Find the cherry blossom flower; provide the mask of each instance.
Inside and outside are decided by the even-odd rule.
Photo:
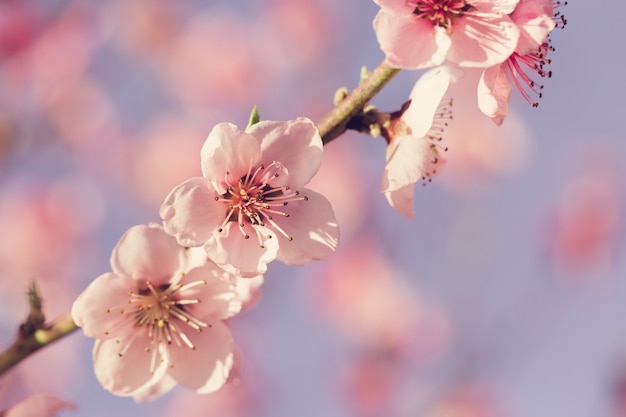
[[[392,123],[386,134],[388,143],[387,154],[387,161],[383,174],[380,191],[384,193],[391,206],[407,217],[413,219],[413,204],[414,184],[420,181],[424,181],[435,175],[445,162],[440,152],[445,149],[439,143],[443,129],[451,117],[451,101],[441,101],[449,85],[461,76],[461,70],[445,66],[433,69],[423,75],[415,85],[410,95],[410,105],[400,118]]]
[[[3,412],[0,412],[0,415],[4,417],[50,417],[54,416],[60,411],[64,409],[75,409],[75,405],[71,403],[62,400],[53,395],[44,393],[40,393],[38,394],[34,394],[24,399]]]
[[[518,43],[519,30],[508,15],[513,11],[519,0],[374,0],[381,8],[374,21],[374,26],[379,44],[384,53],[389,64],[400,68],[418,69],[441,65],[446,59],[461,66],[485,68],[504,61],[511,55]]]
[[[203,245],[210,259],[230,272],[246,277],[258,275],[266,271],[268,262],[277,259],[289,265],[300,265],[329,256],[337,247],[339,232],[333,211],[327,199],[319,193],[303,188],[320,167],[322,155],[322,141],[311,120],[300,118],[288,122],[262,121],[243,131],[232,124],[224,123],[215,126],[202,147],[201,154],[203,176],[189,179],[172,190],[161,207],[160,213],[166,232],[176,237],[180,245],[194,247]]]
[[[503,62],[488,68],[482,74],[478,87],[478,101],[480,109],[499,126],[508,114],[508,104],[514,84],[522,95],[533,107],[537,107],[538,103],[533,97],[541,98],[543,85],[536,83],[537,78],[551,77],[552,72],[545,68],[551,61],[547,56],[554,50],[551,45],[548,36],[555,27],[564,27],[566,20],[560,12],[556,11],[563,3],[550,0],[521,0],[510,17],[518,27],[521,34],[515,51]]]
[[[122,396],[132,396],[138,401],[150,400],[168,391],[178,383],[199,393],[213,393],[226,382],[233,363],[233,344],[229,329],[223,320],[240,312],[242,304],[237,295],[233,278],[210,261],[199,265],[174,238],[166,234],[159,225],[141,225],[130,228],[114,248],[111,258],[112,272],[101,275],[78,297],[72,308],[73,319],[86,335],[97,339],[93,350],[95,373],[102,386],[114,394]]]

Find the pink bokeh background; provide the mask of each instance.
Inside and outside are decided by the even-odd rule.
[[[572,1],[563,9],[569,25],[553,34],[552,76],[537,110],[518,96],[512,100],[512,114],[499,128],[476,109],[476,74],[470,72],[446,94],[454,99],[454,120],[444,135],[448,163],[431,184],[415,187],[415,220],[409,221],[389,207],[378,189],[385,158],[385,141],[350,132],[326,147],[322,169],[310,186],[330,198],[343,234],[335,257],[303,267],[269,266],[260,303],[231,322],[240,359],[234,381],[215,395],[199,396],[179,388],[152,403],[136,405],[131,399],[114,397],[97,384],[91,364],[92,342],[79,332],[33,356],[0,379],[0,411],[35,392],[50,392],[76,404],[77,410],[60,412],[61,416],[120,417],[218,416],[433,417],[621,417],[625,415],[626,301],[625,192],[626,170],[624,57],[619,43],[626,35],[621,19],[626,13],[626,3],[615,0]],[[212,125],[223,121],[244,126],[255,103],[263,119],[288,120],[302,115],[318,121],[330,108],[337,87],[355,87],[362,64],[372,69],[383,59],[371,25],[378,8],[371,0],[293,0],[185,2],[140,1],[0,0],[0,348],[9,345],[27,311],[25,292],[30,280],[35,279],[44,295],[44,310],[50,319],[63,313],[90,281],[106,270],[113,245],[130,226],[158,220],[158,206],[173,186],[199,173],[199,150]],[[386,111],[397,110],[421,73],[404,71],[371,103]],[[609,10],[598,24],[590,9]]]

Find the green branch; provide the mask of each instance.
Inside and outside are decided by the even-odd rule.
[[[369,76],[362,82],[320,121],[317,126],[324,144],[326,144],[342,134],[346,131],[349,121],[361,112],[368,102],[393,78],[400,72],[400,69],[394,68],[383,62],[369,74]]]
[[[25,330],[22,324],[16,341],[3,352],[0,355],[0,375],[3,374],[29,355],[46,346],[68,335],[78,329],[71,316],[70,312],[68,312],[53,322],[31,332]]]

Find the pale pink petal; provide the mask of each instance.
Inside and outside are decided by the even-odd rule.
[[[200,303],[187,305],[185,309],[189,314],[202,320],[211,319],[226,319],[231,317],[240,312],[242,307],[242,302],[239,298],[235,290],[235,285],[225,271],[212,262],[208,262],[203,266],[197,267],[192,269],[182,278],[181,283],[183,287],[180,291],[181,296],[187,299],[197,299],[201,301]],[[193,283],[196,282],[203,282],[203,284],[194,286],[185,290],[185,284]]]
[[[439,65],[443,63],[450,47],[450,38],[443,28],[433,26],[429,21],[410,15],[395,13],[386,9],[381,9],[375,18],[373,24],[380,47],[386,55],[388,63],[395,67],[410,69],[419,69]]]
[[[189,332],[188,336],[195,348],[193,350],[184,348],[171,349],[171,365],[167,373],[182,385],[201,394],[214,392],[223,386],[227,380],[233,364],[233,344],[229,328],[221,321],[210,322],[210,327],[204,329],[200,332]]]
[[[275,161],[279,162],[287,168],[289,174],[285,184],[295,189],[302,187],[307,184],[320,168],[322,159],[322,142],[316,127],[311,120],[304,118],[299,118],[288,122],[262,121],[249,128],[247,132],[257,138],[261,145],[262,161],[266,166]],[[275,185],[284,185],[278,180]]]
[[[510,14],[513,12],[520,0],[468,0],[468,3],[474,7],[479,11],[485,13],[492,13],[505,15]]]
[[[411,135],[420,137],[425,136],[432,126],[435,113],[449,85],[462,77],[463,71],[459,69],[448,66],[443,66],[430,70],[422,75],[413,88],[409,97],[412,100],[410,106],[402,116],[402,120],[411,128]]]
[[[245,239],[236,222],[229,222],[224,228],[222,232],[216,233],[205,245],[206,252],[210,259],[230,273],[246,277],[251,277],[262,274],[267,270],[267,263],[275,259],[278,251],[278,242],[276,238],[270,238],[266,236],[275,235],[272,230],[263,227],[246,224],[245,229],[250,238]]]
[[[247,174],[250,168],[258,165],[261,154],[259,141],[253,136],[238,129],[235,125],[228,123],[222,123],[215,126],[210,133],[201,150],[202,174],[212,183],[219,194],[224,194],[227,190],[226,180],[233,184]]]
[[[154,384],[164,376],[167,369],[167,358],[163,358],[157,355],[156,360],[154,360],[152,351],[146,351],[149,341],[146,330],[130,335],[128,339],[115,340],[117,339],[96,340],[93,352],[94,368],[96,376],[103,388],[118,396],[130,396],[150,385]],[[150,370],[153,359],[155,364],[154,374],[151,374]]]
[[[516,50],[517,54],[524,55],[536,51],[539,46],[543,43],[548,35],[555,28],[555,24],[551,11],[546,11],[542,4],[527,1],[521,3],[511,17],[520,30],[520,38]]]
[[[448,60],[464,67],[480,67],[484,68],[498,64],[506,60],[515,50],[519,37],[519,31],[516,25],[506,16],[492,18],[483,16],[479,18],[467,15],[455,22],[452,34],[452,45],[448,54]]]
[[[163,220],[165,231],[176,238],[179,244],[185,246],[202,246],[222,224],[227,214],[227,208],[224,203],[215,201],[216,193],[211,185],[203,177],[197,177],[188,180],[174,188],[166,198],[160,209],[160,215]]]
[[[161,379],[145,386],[141,389],[135,392],[132,397],[136,402],[140,403],[150,401],[155,399],[169,392],[176,386],[177,382],[166,373]]]
[[[164,232],[160,226],[152,225],[137,225],[129,229],[122,237],[114,248],[111,258],[111,265],[114,272],[138,280],[149,280],[155,284],[167,283],[172,276],[181,271],[182,253],[182,248],[177,244],[176,240]]]
[[[2,417],[52,417],[60,411],[64,409],[70,409],[75,410],[76,408],[74,404],[60,399],[53,395],[44,393],[40,393],[31,395],[0,414]]]
[[[380,188],[380,192],[388,192],[393,191],[410,184],[414,184],[422,179],[426,172],[426,166],[427,162],[431,157],[430,142],[426,139],[422,137],[412,136],[405,136],[396,138],[388,150],[389,155],[383,172],[383,176]]]
[[[499,126],[502,122],[504,117],[508,116],[508,104],[512,90],[512,84],[508,79],[501,65],[496,65],[485,70],[480,78],[477,90],[479,107],[484,114],[492,119]]]
[[[414,201],[414,184],[410,184],[399,188],[392,191],[385,192],[384,194],[388,201],[391,207],[395,209],[407,218],[412,219],[414,218],[414,213],[413,209]]]
[[[243,302],[242,311],[250,309],[260,300],[262,292],[261,287],[264,281],[264,277],[261,275],[255,277],[247,278],[236,277],[235,280],[236,281],[235,288],[239,298]]]
[[[112,338],[127,330],[125,323],[128,319],[118,311],[128,305],[128,292],[136,288],[135,281],[129,277],[117,275],[113,273],[105,273],[94,280],[78,297],[73,304],[71,311],[74,322],[83,329],[86,336],[102,339]]]
[[[313,260],[324,259],[333,253],[338,245],[339,235],[339,230],[335,216],[329,201],[323,195],[308,189],[304,189],[301,194],[307,197],[309,201],[300,201],[292,202],[280,209],[289,215],[289,217],[275,215],[273,220],[284,232],[294,239],[290,240],[281,233],[275,233],[279,240],[279,247],[277,259],[289,265],[303,265]]]

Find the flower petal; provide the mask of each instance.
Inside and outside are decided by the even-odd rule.
[[[114,340],[116,339],[96,340],[93,352],[95,374],[103,388],[118,396],[130,396],[147,387],[154,384],[164,376],[167,369],[167,358],[163,357],[162,352],[154,352],[155,355],[162,354],[156,358],[156,367],[152,375],[150,369],[153,358],[153,351],[148,352],[144,349],[150,342],[146,332],[137,332],[128,339]]]
[[[309,201],[300,201],[292,202],[280,209],[289,215],[289,217],[275,215],[273,221],[286,233],[294,239],[290,240],[285,236],[277,231],[276,235],[279,241],[279,247],[277,259],[288,265],[304,265],[313,260],[324,259],[333,253],[338,245],[339,237],[339,230],[336,219],[329,201],[323,195],[309,189],[303,189],[301,194],[307,197]]]
[[[442,28],[434,27],[428,20],[417,18],[411,14],[407,15],[382,8],[375,17],[373,24],[380,47],[386,55],[387,62],[394,67],[410,69],[420,69],[439,65],[443,63],[445,59],[451,44],[450,38]]]
[[[521,0],[468,0],[468,3],[479,11],[483,13],[491,13],[500,14],[504,15],[512,13],[520,1]]]
[[[208,262],[204,266],[193,268],[182,278],[181,283],[183,286],[180,291],[181,298],[188,299],[196,299],[201,301],[197,304],[189,304],[185,308],[189,314],[202,320],[211,319],[226,319],[233,316],[241,311],[242,303],[235,290],[235,286],[230,277],[224,270],[212,262]],[[185,290],[185,285],[194,282],[203,282],[203,284],[194,286]]]
[[[176,386],[177,382],[166,373],[161,379],[154,382],[145,386],[134,393],[132,397],[136,402],[140,403],[150,401],[155,399],[169,392]]]
[[[482,73],[477,90],[478,104],[481,111],[487,116],[491,118],[499,126],[508,114],[508,104],[512,90],[512,85],[505,73],[501,64],[487,69]]]
[[[77,325],[82,328],[86,336],[102,339],[106,339],[118,336],[127,329],[126,321],[128,321],[124,314],[120,314],[120,310],[127,306],[129,291],[136,289],[135,281],[129,277],[119,275],[112,273],[105,273],[94,280],[78,297],[73,304],[71,310],[72,318]]]
[[[239,298],[243,302],[242,312],[251,308],[260,300],[262,292],[260,288],[264,281],[264,277],[261,275],[249,278],[234,277],[236,282],[235,289]]]
[[[402,116],[402,120],[411,128],[411,135],[420,137],[425,136],[432,126],[435,113],[442,99],[450,84],[461,78],[464,74],[462,70],[448,66],[442,66],[428,71],[421,76],[414,86],[409,97],[411,100],[409,107]]]
[[[388,201],[391,207],[392,207],[407,218],[412,219],[414,218],[414,213],[413,209],[414,201],[414,184],[409,184],[399,188],[392,191],[386,192],[384,194]]]
[[[173,275],[181,272],[183,257],[183,248],[179,246],[174,238],[165,233],[161,226],[151,225],[138,225],[130,228],[122,237],[115,247],[111,257],[111,264],[113,272],[130,277],[136,280],[151,280],[155,285],[168,282]]]
[[[216,193],[206,179],[199,177],[188,180],[174,188],[166,198],[160,209],[160,215],[163,220],[165,231],[176,238],[179,244],[183,246],[202,246],[221,225],[227,215],[227,209],[224,203],[216,201]]]
[[[278,239],[266,237],[273,235],[272,231],[264,227],[246,224],[246,230],[250,237],[246,239],[240,231],[237,222],[230,222],[224,227],[222,232],[215,233],[205,246],[206,252],[210,259],[231,274],[247,277],[251,277],[262,274],[267,270],[267,264],[276,258],[278,250]]]
[[[237,128],[234,124],[226,123],[220,123],[213,128],[201,149],[201,162],[203,175],[212,183],[219,194],[225,194],[227,190],[226,176],[231,183],[238,181],[242,177],[246,175],[250,168],[258,165],[261,154],[260,143],[255,137]]]
[[[396,190],[407,185],[414,184],[425,176],[428,162],[431,157],[431,153],[430,148],[431,144],[425,137],[409,136],[404,136],[395,138],[388,150],[388,158],[383,173],[380,191],[385,193]]]
[[[297,118],[299,119],[282,122],[272,121],[262,121],[249,128],[247,132],[257,138],[261,145],[262,162],[268,165],[275,161],[279,162],[288,169],[288,182],[284,183],[292,188],[300,188],[307,184],[320,168],[322,160],[322,141],[313,122],[307,118]],[[279,180],[276,185],[282,185]]]
[[[468,15],[457,20],[454,25],[454,29],[451,36],[452,40],[452,45],[448,54],[448,60],[464,67],[479,67],[484,68],[504,62],[515,50],[519,37],[519,31],[517,27],[508,16],[493,17],[481,16],[480,18]]]
[[[233,365],[233,344],[229,328],[222,321],[213,321],[210,328],[205,328],[200,332],[191,332],[187,335],[195,347],[193,350],[182,348],[174,348],[170,350],[171,366],[167,373],[182,385],[201,394],[214,392],[223,386]]]

